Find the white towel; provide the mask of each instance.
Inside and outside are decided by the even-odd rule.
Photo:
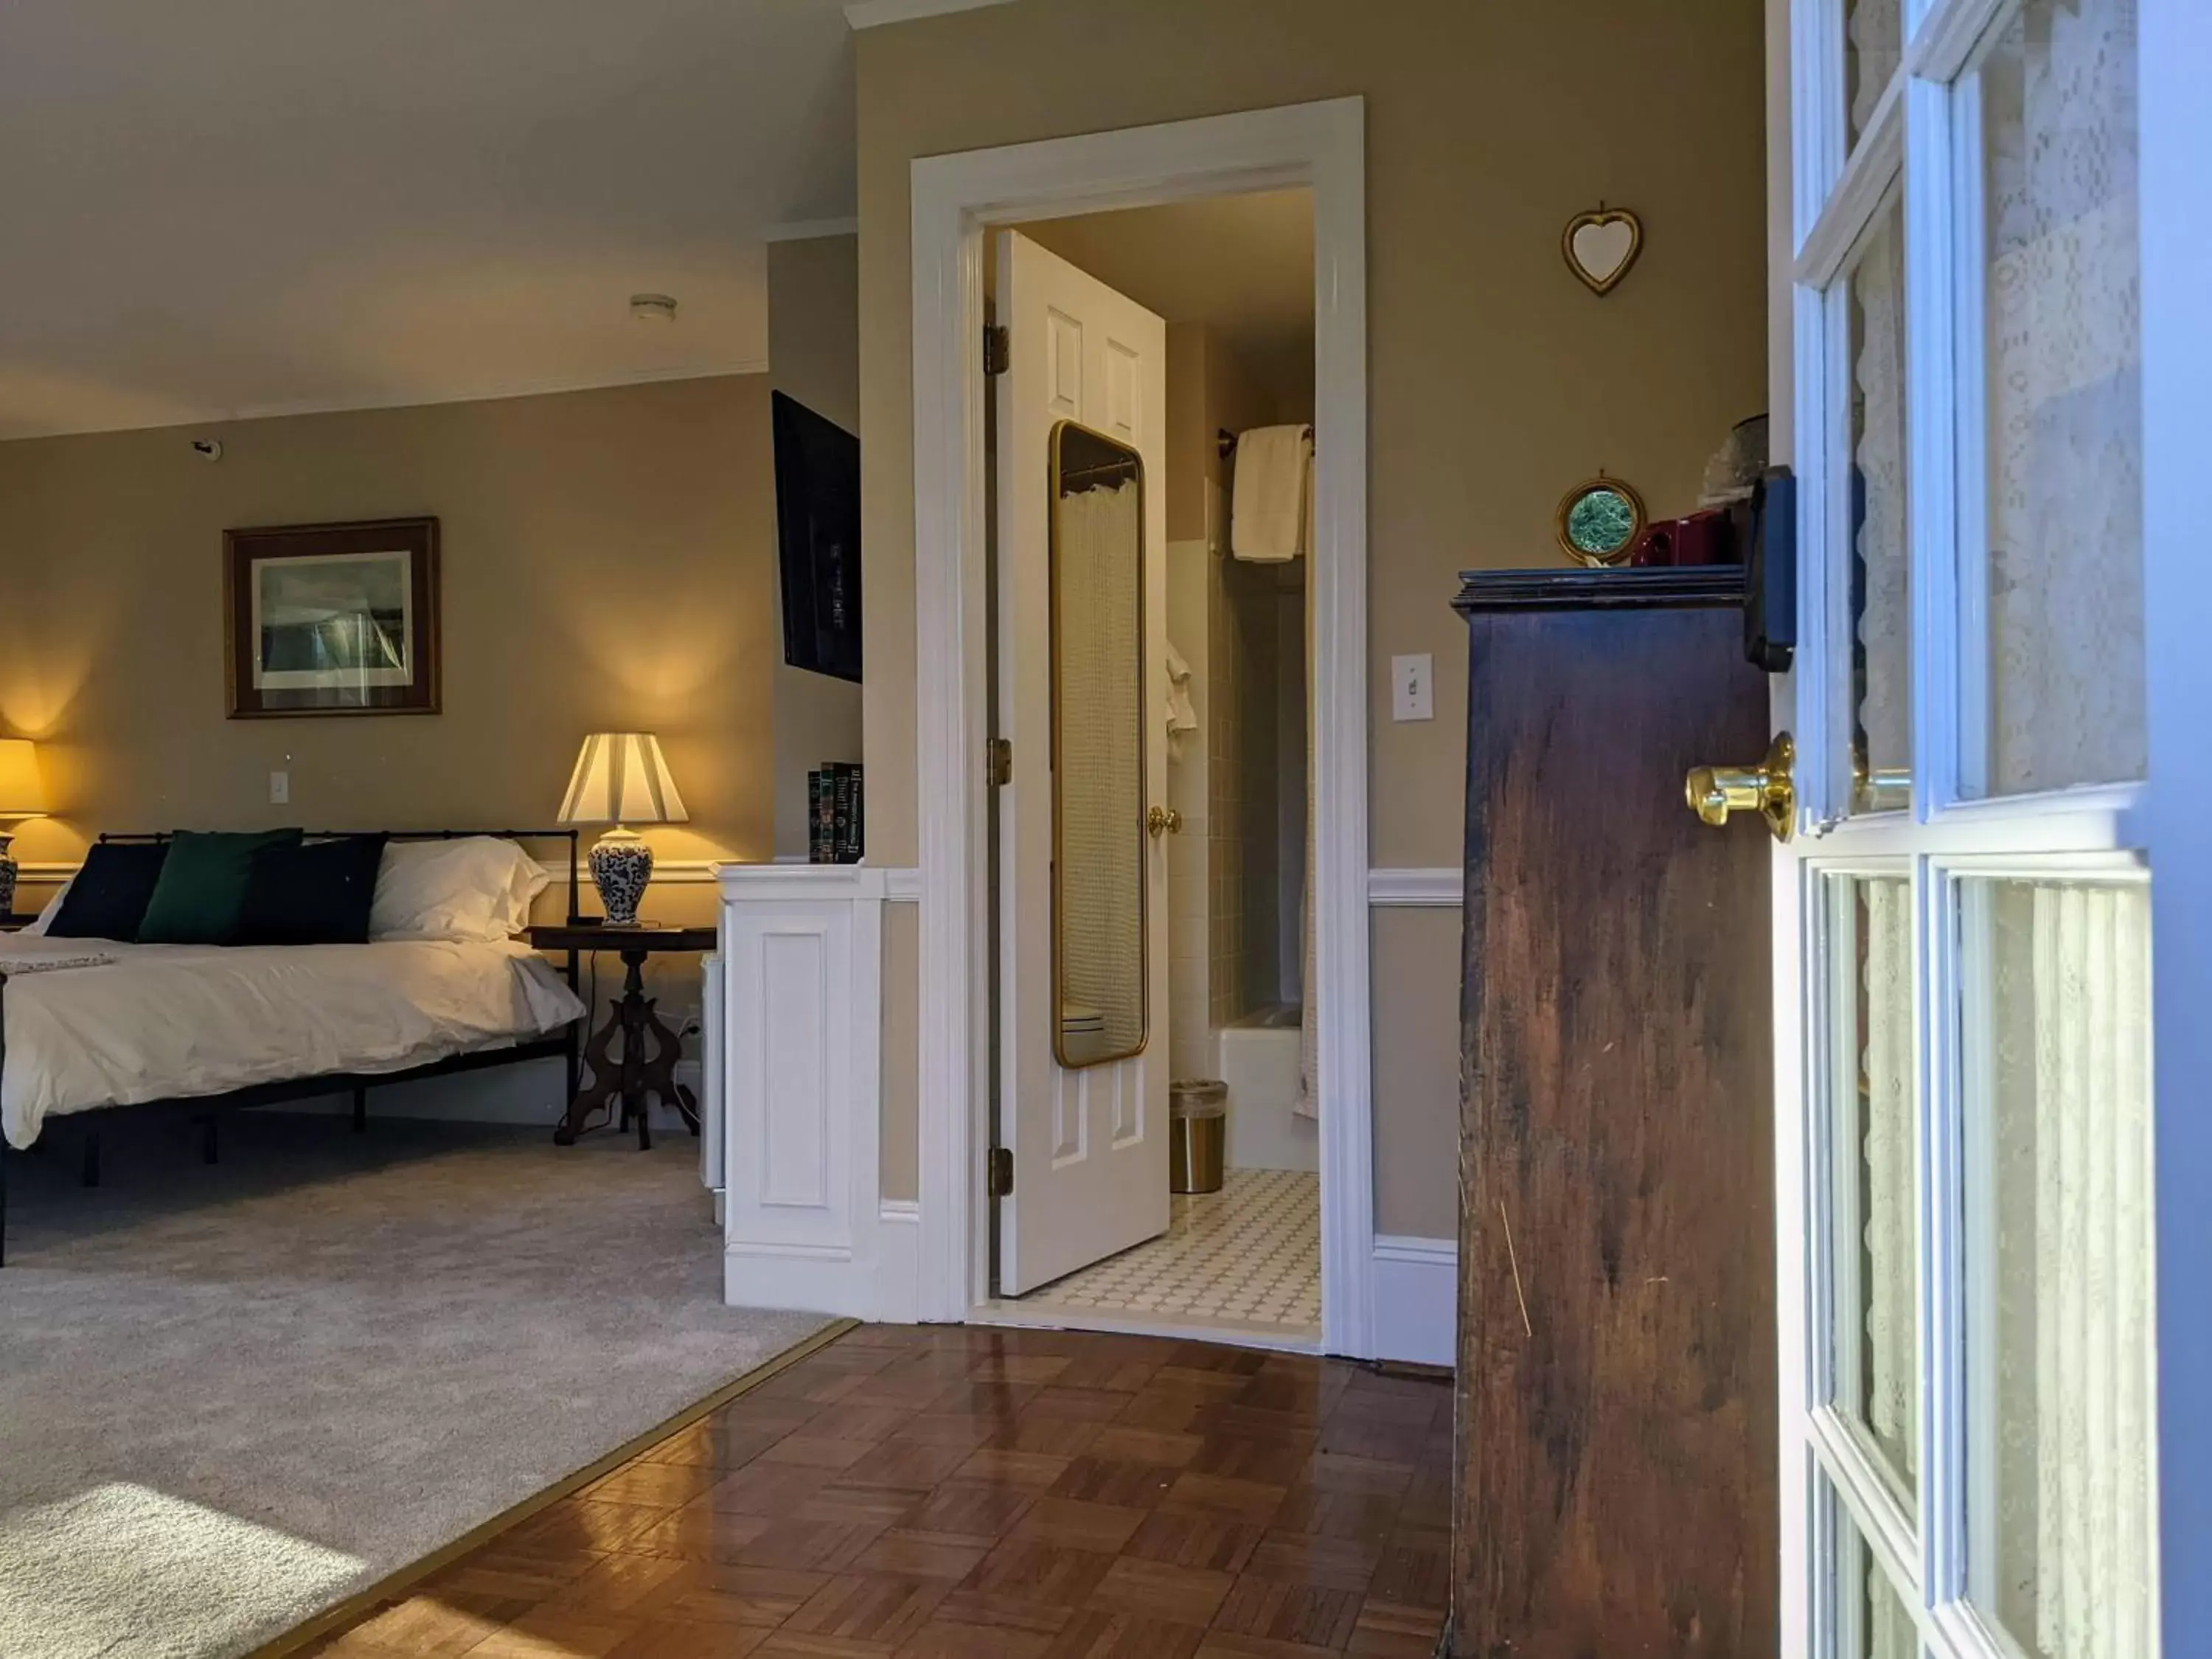
[[[1231,520],[1231,550],[1234,557],[1251,562],[1281,562],[1297,557],[1304,547],[1304,520],[1312,448],[1311,428],[1304,424],[1253,428],[1240,434],[1236,446]]]
[[[1185,734],[1197,730],[1198,721],[1190,692],[1192,669],[1170,641],[1164,645],[1169,687],[1165,714],[1165,724],[1170,758],[1181,757]]]

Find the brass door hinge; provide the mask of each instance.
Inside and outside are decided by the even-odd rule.
[[[1006,738],[991,739],[987,747],[987,780],[991,787],[1005,787],[1012,781],[1013,755],[1012,742]]]
[[[984,371],[988,376],[1006,374],[1010,365],[1011,348],[1008,325],[987,325],[984,330],[983,349]]]
[[[990,1150],[987,1158],[987,1195],[994,1199],[1011,1196],[1014,1189],[1014,1158],[1011,1148],[996,1147]]]

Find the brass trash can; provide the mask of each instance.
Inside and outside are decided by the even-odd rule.
[[[1225,1150],[1227,1085],[1219,1079],[1184,1079],[1170,1083],[1170,1191],[1181,1194],[1217,1193],[1223,1186]]]

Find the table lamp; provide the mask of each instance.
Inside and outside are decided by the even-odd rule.
[[[46,800],[34,743],[25,738],[0,738],[0,916],[12,912],[19,869],[9,854],[14,825],[21,819],[44,815]]]
[[[650,880],[654,860],[652,850],[629,825],[685,822],[689,817],[653,733],[604,732],[586,737],[558,817],[562,825],[605,823],[611,826],[590,850],[588,865],[609,927],[636,927],[638,905]]]

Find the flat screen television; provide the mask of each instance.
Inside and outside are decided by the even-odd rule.
[[[793,666],[855,682],[861,680],[861,590],[860,445],[855,436],[779,391],[771,397],[785,661]]]

